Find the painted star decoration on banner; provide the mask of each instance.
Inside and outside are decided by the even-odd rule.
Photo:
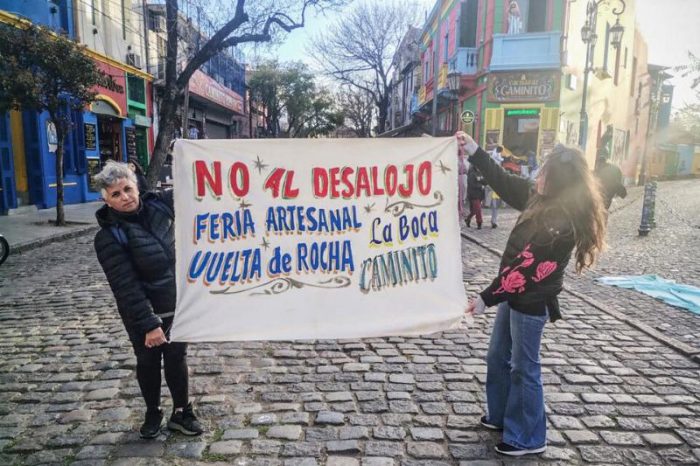
[[[259,171],[260,175],[264,169],[267,168],[268,165],[264,163],[263,162],[258,155],[257,157],[256,155],[255,168]]]

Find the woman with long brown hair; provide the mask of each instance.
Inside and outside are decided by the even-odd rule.
[[[469,154],[469,161],[479,169],[490,186],[506,203],[522,212],[509,237],[496,278],[467,307],[467,314],[481,313],[487,307],[498,305],[488,353],[486,389],[488,413],[480,419],[483,426],[503,432],[502,442],[495,447],[497,452],[511,456],[519,456],[546,451],[546,424],[539,352],[542,335],[547,318],[553,322],[561,317],[557,295],[562,291],[565,270],[573,253],[577,273],[591,266],[604,246],[605,228],[605,210],[598,186],[581,152],[559,144],[545,160],[534,183],[507,172],[495,163],[466,133],[459,131],[456,135],[461,152]]]

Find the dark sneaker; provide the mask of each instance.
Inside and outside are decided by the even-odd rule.
[[[202,426],[196,417],[193,410],[192,404],[190,404],[180,412],[173,412],[167,425],[168,429],[181,432],[182,433],[189,436],[193,436],[202,434],[204,430]]]
[[[530,454],[536,454],[544,452],[546,449],[546,444],[541,447],[529,449],[523,449],[515,447],[505,443],[499,443],[495,448],[496,452],[506,455],[516,457],[522,456]]]
[[[494,229],[498,227],[499,226],[495,223],[492,223],[492,228],[494,228]]]
[[[163,417],[163,413],[161,409],[155,410],[147,410],[145,418],[145,421],[142,425],[139,432],[141,437],[145,439],[151,439],[157,437],[160,432]]]
[[[481,425],[489,429],[499,431],[504,430],[500,427],[496,425],[491,423],[487,420],[487,416],[482,416],[480,420]]]

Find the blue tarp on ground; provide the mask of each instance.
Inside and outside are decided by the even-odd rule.
[[[634,289],[674,306],[685,308],[696,314],[700,315],[700,288],[688,285],[679,284],[672,280],[665,279],[655,275],[639,275],[637,276],[614,276],[597,278],[596,280],[604,284],[630,289]]]

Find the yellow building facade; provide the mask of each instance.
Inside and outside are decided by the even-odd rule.
[[[647,65],[647,45],[635,22],[636,0],[625,0],[623,13],[618,16],[614,14],[616,8],[618,13],[624,4],[618,0],[599,3],[595,31],[597,38],[589,67],[586,109],[588,116],[588,125],[585,154],[590,166],[594,167],[597,151],[604,146],[609,153],[611,162],[620,167],[627,182],[634,182],[646,147],[650,99],[650,81]],[[584,82],[586,46],[581,37],[581,30],[586,21],[588,1],[569,1],[562,48],[562,75],[558,140],[571,145],[578,145]],[[610,43],[611,35],[610,30],[618,20],[625,30],[619,47],[615,47]]]

